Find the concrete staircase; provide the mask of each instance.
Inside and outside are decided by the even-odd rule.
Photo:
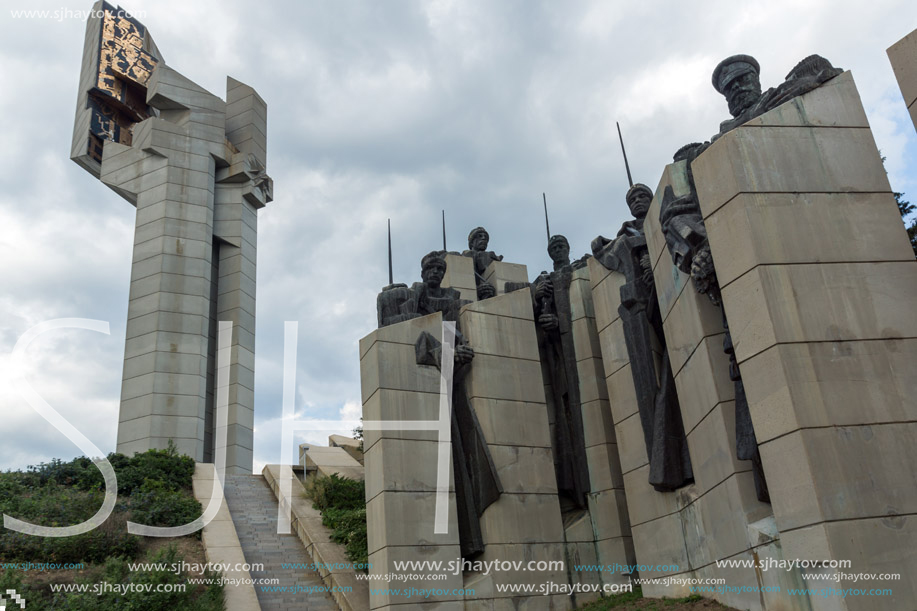
[[[298,563],[305,566],[312,562],[299,539],[293,534],[281,535],[277,533],[277,501],[269,486],[261,475],[226,475],[224,494],[247,564],[264,564],[264,571],[250,570],[252,579],[273,578],[279,579],[278,587],[288,587],[288,592],[262,591],[263,585],[253,586],[263,611],[311,610],[320,611],[338,611],[338,606],[327,592],[318,589],[323,587],[322,579],[316,571],[309,568],[281,568],[282,563]],[[310,587],[316,590],[307,592]]]

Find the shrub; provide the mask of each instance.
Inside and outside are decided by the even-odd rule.
[[[332,530],[331,540],[345,547],[346,555],[351,562],[364,564],[368,563],[368,553],[364,482],[341,477],[336,474],[329,476],[314,476],[307,479],[305,484],[307,496],[313,501],[313,507],[321,511],[323,524]]]
[[[102,561],[110,554],[135,555],[139,545],[138,538],[126,532],[126,507],[120,503],[103,524],[89,532],[69,537],[38,537],[0,528],[0,558],[10,561],[34,561],[37,557],[47,562],[69,563]],[[52,477],[45,486],[19,496],[12,502],[5,503],[9,508],[4,507],[4,512],[23,521],[40,525],[58,527],[78,524],[92,517],[102,505],[104,495],[99,491],[83,491],[58,485]]]
[[[170,439],[168,450],[150,450],[146,452],[137,454],[130,458],[115,454],[109,456],[118,476],[118,482],[119,494],[130,495],[136,490],[141,488],[146,480],[157,480],[170,490],[191,489],[192,477],[194,470],[194,460],[188,456],[180,455]]]
[[[139,488],[135,489],[130,499],[132,521],[145,525],[165,527],[179,526],[187,524],[200,517],[203,511],[201,504],[188,492],[184,490],[174,490],[160,480],[147,479]],[[200,531],[196,534],[200,537]]]
[[[147,592],[129,591],[125,593],[114,592],[71,594],[60,595],[55,600],[52,608],[63,608],[73,611],[98,611],[114,609],[133,611],[158,611],[164,609],[179,609],[187,611],[218,611],[223,609],[223,587],[217,583],[201,587],[188,586],[184,591],[156,592],[155,587],[160,584],[180,585],[187,583],[186,574],[168,569],[169,565],[181,563],[183,559],[175,547],[171,545],[147,557],[147,562],[166,565],[161,569],[129,572],[126,559],[112,556],[105,564],[100,581],[113,584],[153,584],[153,591]],[[219,573],[208,573],[203,577],[217,580]]]
[[[155,526],[178,526],[192,521],[201,515],[202,507],[191,495],[191,482],[195,460],[179,454],[171,442],[166,450],[152,450],[129,457],[112,452],[108,457],[118,476],[119,501],[110,517],[99,527],[87,533],[70,537],[36,537],[0,528],[0,558],[9,561],[26,561],[41,558],[45,561],[62,563],[101,562],[113,554],[133,558],[139,550],[139,539],[127,533],[126,522],[130,511],[134,522]],[[92,517],[102,505],[104,498],[104,480],[98,467],[87,457],[79,457],[67,462],[57,459],[29,467],[27,471],[0,473],[0,509],[3,513],[28,523],[58,527],[78,524]]]
[[[357,509],[338,509],[330,508],[322,512],[322,524],[332,529],[331,540],[345,547],[347,557],[353,564],[368,564],[367,528],[366,513],[365,507]]]
[[[341,477],[336,474],[329,476],[316,476],[308,479],[306,485],[306,493],[313,501],[313,507],[322,511],[328,508],[345,509],[365,508],[365,486],[363,482]]]

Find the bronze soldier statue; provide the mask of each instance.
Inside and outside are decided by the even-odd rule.
[[[593,254],[606,268],[624,274],[626,281],[620,290],[621,302],[618,311],[622,322],[649,464],[649,482],[657,491],[671,491],[693,482],[693,472],[672,371],[670,364],[643,225],[653,194],[649,187],[639,183],[630,187],[626,195],[627,204],[634,217],[634,221],[625,221],[614,240],[598,236],[592,243]],[[661,369],[657,372],[652,339],[654,334],[662,349]]]
[[[487,251],[489,240],[489,233],[482,227],[477,227],[470,232],[468,239],[468,250],[463,251],[462,256],[473,258],[478,300],[482,300],[495,296],[496,292],[495,288],[483,279],[487,268],[493,261],[503,261],[503,255],[497,255],[492,251]]]
[[[561,496],[562,509],[586,508],[586,496],[590,489],[586,458],[580,394],[573,338],[570,292],[573,271],[586,266],[583,259],[571,263],[569,242],[564,236],[554,235],[549,239],[548,252],[554,264],[554,272],[542,272],[532,286],[535,318],[538,326],[539,349],[552,393],[550,404],[553,436],[552,441],[558,490]]]
[[[447,270],[444,251],[433,251],[422,258],[422,282],[413,284],[411,288],[401,285],[389,285],[378,297],[380,327],[438,312],[442,312],[443,320],[456,323],[451,421],[453,468],[460,542],[462,556],[467,559],[484,552],[484,545],[479,518],[487,507],[498,499],[503,490],[491,455],[466,391],[465,379],[474,357],[474,351],[465,341],[459,328],[459,313],[462,306],[470,302],[462,299],[457,289],[440,286]],[[434,366],[441,369],[441,341],[425,331],[419,336],[415,345],[417,366]]]

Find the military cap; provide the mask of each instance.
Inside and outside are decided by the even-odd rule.
[[[739,54],[727,58],[720,62],[715,69],[712,76],[712,83],[715,89],[720,93],[725,95],[725,87],[733,80],[750,72],[760,74],[760,67],[757,61],[749,55]]]
[[[559,234],[551,236],[549,240],[548,246],[549,250],[555,243],[560,242],[564,242],[569,248],[569,243],[565,236]]]

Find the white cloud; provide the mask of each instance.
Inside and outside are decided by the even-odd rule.
[[[358,339],[375,328],[375,294],[386,282],[385,221],[392,218],[395,281],[418,281],[420,256],[440,246],[439,211],[446,209],[449,248],[463,248],[470,227],[487,226],[495,249],[534,274],[547,267],[540,193],[547,192],[553,230],[566,233],[576,253],[586,252],[595,234],[613,235],[625,218],[626,179],[613,123],[621,122],[635,179],[654,186],[673,152],[686,142],[708,139],[726,114],[725,101],[709,86],[710,73],[721,57],[748,52],[761,61],[763,85],[774,86],[800,58],[816,52],[853,71],[894,188],[917,202],[917,140],[884,52],[917,23],[917,7],[907,0],[746,4],[718,0],[699,3],[499,3],[479,1],[304,3],[190,2],[130,0],[126,9],[141,12],[169,65],[220,96],[228,74],[254,86],[268,103],[268,169],[275,181],[275,200],[259,214],[255,467],[279,460],[284,320],[299,321],[296,413],[327,419],[359,417]],[[0,12],[0,121],[0,255],[3,292],[0,296],[0,353],[7,353],[24,330],[47,318],[78,316],[111,321],[112,335],[84,340],[64,336],[34,353],[30,380],[105,451],[114,449],[134,215],[132,207],[68,160],[83,30],[80,21],[15,20]],[[0,421],[17,431],[0,446],[0,468],[19,467],[55,456],[72,457],[77,450],[1,387]],[[299,433],[297,440],[321,443],[342,430]],[[60,1],[30,2],[30,8],[60,9]]]

